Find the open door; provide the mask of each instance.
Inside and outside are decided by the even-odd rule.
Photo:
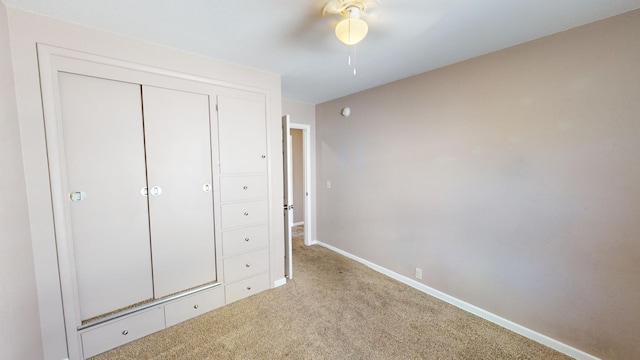
[[[288,279],[292,279],[292,234],[291,229],[293,210],[294,206],[291,203],[293,199],[292,189],[291,152],[290,129],[290,116],[285,114],[282,118],[283,144],[283,167],[284,173],[283,180],[284,186],[284,209],[283,213],[284,217],[285,235],[285,275]]]

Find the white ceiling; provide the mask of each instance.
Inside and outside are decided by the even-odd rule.
[[[379,6],[368,11],[369,35],[357,47],[357,75],[353,75],[346,62],[348,49],[334,37],[332,25],[339,20],[340,16],[322,16],[322,9],[329,0],[2,0],[6,5],[122,34],[275,73],[281,74],[283,98],[314,104],[319,103],[551,34],[621,13],[640,8],[640,0],[382,0]]]

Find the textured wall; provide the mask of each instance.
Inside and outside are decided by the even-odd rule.
[[[411,278],[416,266],[424,269],[424,284],[584,351],[606,359],[640,358],[637,337],[640,321],[640,159],[640,11],[635,11],[326,103],[317,105],[318,239]],[[344,105],[353,111],[348,119],[338,115]],[[331,180],[331,190],[324,185]]]
[[[5,5],[0,1],[0,80],[0,144],[0,226],[0,359],[38,359],[43,357],[40,334],[36,286],[28,218],[24,172],[22,164],[22,155],[17,115],[7,17]]]

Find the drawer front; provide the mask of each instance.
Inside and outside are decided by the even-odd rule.
[[[260,226],[248,227],[223,232],[222,236],[223,256],[227,256],[254,250],[268,246],[268,228],[265,224]]]
[[[265,176],[240,176],[236,177],[220,177],[221,201],[225,202],[242,200],[265,199],[267,198],[267,180]]]
[[[251,277],[260,273],[269,271],[269,254],[268,249],[262,250],[242,255],[240,255],[224,259],[224,275],[225,283],[228,284],[235,282],[239,280]]]
[[[226,303],[228,304],[241,299],[265,290],[269,289],[269,273],[264,273],[226,286],[225,292],[226,294]]]
[[[268,218],[268,209],[266,201],[256,201],[250,202],[228,204],[222,205],[221,215],[222,225],[223,228],[228,228],[251,225],[263,223],[267,222]]]
[[[132,341],[163,329],[165,328],[164,313],[162,306],[123,318],[92,328],[81,334],[83,353],[84,357],[87,358]]]
[[[165,318],[166,326],[168,327],[215,309],[225,305],[224,289],[222,285],[217,287],[199,292],[179,299],[165,305]]]

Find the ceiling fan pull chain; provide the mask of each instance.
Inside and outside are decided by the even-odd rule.
[[[353,49],[353,75],[355,76],[357,74],[356,69],[356,47],[354,44]]]

